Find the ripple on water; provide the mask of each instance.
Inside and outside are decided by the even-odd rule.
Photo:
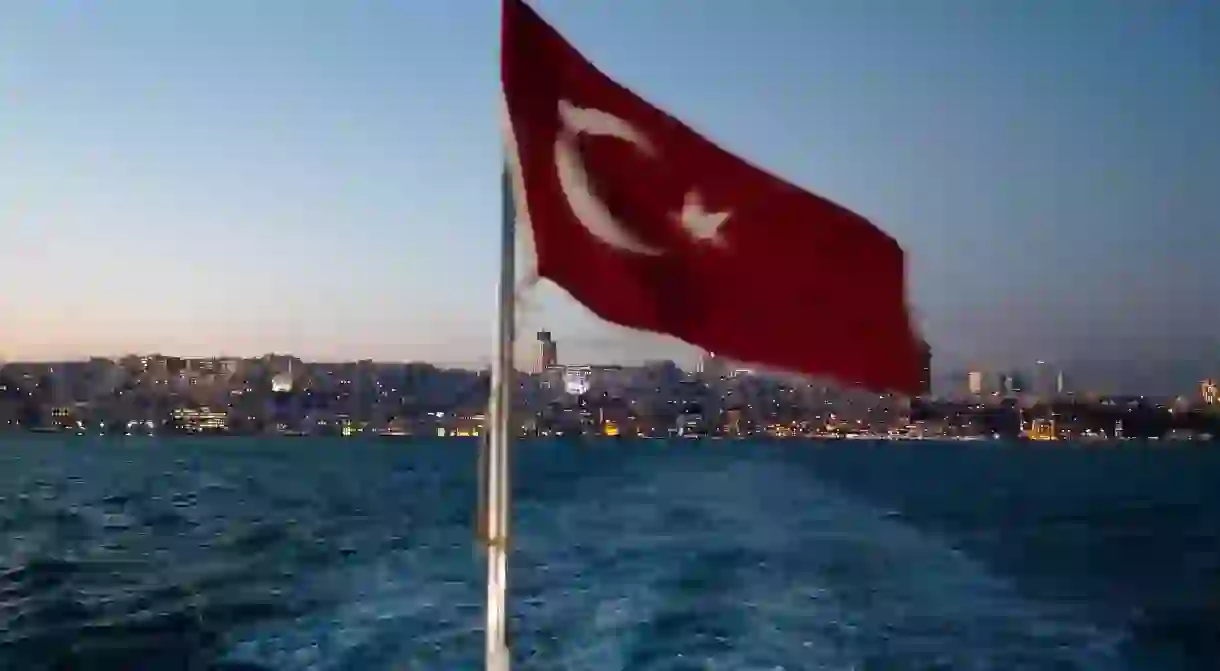
[[[448,445],[389,450],[379,445],[299,441],[288,447],[186,442],[138,453],[91,446],[39,447],[0,474],[0,668],[129,671],[188,668],[236,671],[322,671],[479,668],[482,651],[484,565],[472,548],[473,454]],[[1115,668],[1122,635],[1091,621],[1074,603],[1038,600],[946,538],[918,528],[920,518],[892,505],[873,506],[792,465],[790,454],[739,454],[686,447],[625,448],[621,451],[545,448],[521,451],[510,576],[513,650],[522,669],[634,669],[1098,669]],[[1197,611],[1181,611],[1175,630],[1203,638]],[[1145,635],[1169,636],[1165,621],[1142,621]],[[1127,517],[1111,516],[1106,528],[1121,527]]]

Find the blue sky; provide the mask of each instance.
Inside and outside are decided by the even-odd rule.
[[[452,363],[486,360],[490,351],[500,159],[498,128],[498,0],[404,2],[80,0],[0,3],[0,360],[159,350],[187,354],[293,351],[310,358],[432,359]],[[535,0],[534,5],[607,73],[734,151],[868,216],[899,239],[910,253],[914,304],[939,360],[951,365],[1005,365],[1040,358],[1160,356],[1212,346],[1219,331],[1220,138],[1220,8],[1203,0],[1029,0],[754,0]],[[599,325],[556,290],[544,290],[527,305],[522,328],[550,327],[567,362],[687,354],[671,343]]]

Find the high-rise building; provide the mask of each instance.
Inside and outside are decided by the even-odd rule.
[[[727,372],[727,366],[725,361],[721,358],[717,357],[714,352],[703,352],[699,359],[697,372],[707,377],[714,378],[724,377]]]
[[[1052,397],[1057,394],[1057,390],[1058,378],[1052,365],[1047,362],[1039,359],[1035,364],[1031,383],[1026,391],[1030,392],[1039,397],[1044,398]]]
[[[1068,383],[1064,371],[1060,370],[1057,375],[1056,380],[1056,396],[1062,396],[1068,393]]]
[[[985,374],[981,371],[970,371],[967,376],[967,381],[969,393],[976,396],[981,395],[985,392]]]
[[[557,343],[553,340],[550,331],[539,331],[537,334],[537,339],[539,346],[538,367],[536,372],[541,372],[558,365],[557,350]]]
[[[1200,386],[1200,389],[1203,402],[1208,405],[1215,405],[1220,404],[1220,385],[1214,380],[1209,379],[1203,381]]]
[[[1013,371],[1005,376],[1004,381],[1003,393],[1010,396],[1020,394],[1026,391],[1025,383],[1019,371]]]
[[[922,364],[919,395],[923,396],[931,394],[932,362],[932,353],[930,345],[926,340],[921,340],[921,348],[920,352],[922,360]]]

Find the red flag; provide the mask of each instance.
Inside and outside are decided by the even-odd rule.
[[[671,335],[721,356],[834,379],[879,391],[922,393],[922,347],[912,330],[906,304],[904,251],[892,238],[853,212],[796,187],[727,152],[602,74],[522,0],[503,0],[502,80],[524,198],[536,248],[538,276],[551,279],[599,317],[623,326]]]

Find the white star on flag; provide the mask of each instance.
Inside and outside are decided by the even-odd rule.
[[[719,236],[720,229],[732,213],[728,211],[716,212],[710,212],[706,210],[699,192],[693,189],[687,192],[681,212],[677,216],[679,222],[695,239],[720,245],[724,240]]]

